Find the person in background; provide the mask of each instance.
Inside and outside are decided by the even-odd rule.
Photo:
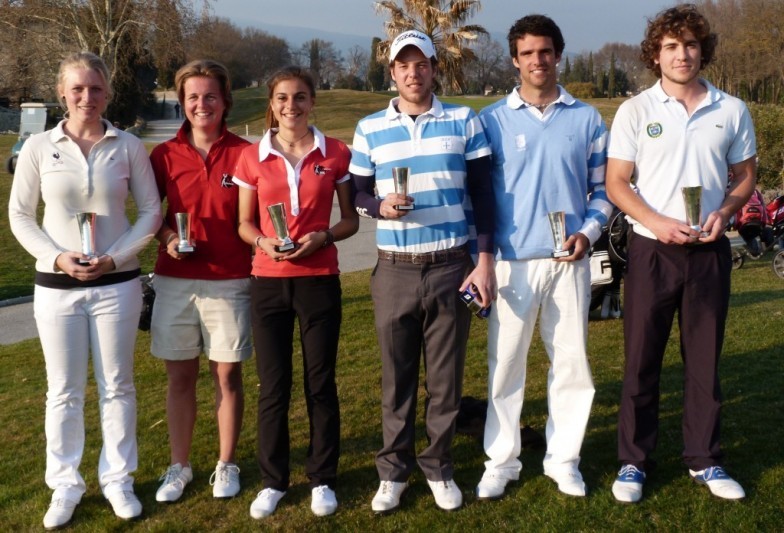
[[[540,332],[550,363],[547,392],[548,414],[546,429],[547,450],[543,462],[545,475],[556,481],[559,491],[572,496],[586,496],[585,484],[579,470],[580,452],[595,392],[586,349],[591,288],[588,252],[599,237],[612,209],[604,189],[607,129],[596,109],[571,97],[557,82],[557,67],[566,44],[557,23],[543,15],[528,15],[515,22],[508,35],[510,53],[521,83],[505,98],[479,113],[492,149],[494,195],[496,202],[496,273],[499,289],[498,301],[488,320],[488,409],[483,444],[489,460],[476,490],[478,499],[500,499],[508,482],[519,478],[521,444],[520,419],[523,403],[528,352],[538,315]],[[553,258],[554,243],[548,214],[556,211],[565,213],[565,257]]]
[[[719,498],[738,499],[745,497],[742,487],[723,470],[719,436],[721,396],[718,368],[730,296],[731,250],[725,231],[729,218],[744,205],[756,187],[756,143],[752,120],[745,104],[700,78],[700,71],[711,62],[718,42],[706,19],[692,4],[682,4],[663,11],[648,23],[641,58],[660,80],[655,85],[621,105],[613,121],[608,151],[607,188],[611,200],[628,215],[633,230],[628,246],[624,301],[625,367],[618,427],[618,455],[622,466],[611,490],[619,502],[636,503],[643,497],[643,485],[654,463],[651,459],[658,437],[659,389],[663,358],[676,310],[680,332],[681,355],[684,366],[683,459],[691,478]],[[698,229],[688,224],[682,187],[701,186],[701,218]],[[734,177],[728,190],[729,169]]]
[[[133,472],[137,469],[136,394],[133,379],[134,348],[142,303],[139,263],[136,256],[155,234],[161,224],[160,203],[145,146],[133,135],[120,131],[102,117],[112,96],[109,72],[104,62],[94,54],[83,52],[70,55],[61,62],[55,88],[66,116],[54,129],[28,138],[19,156],[9,201],[10,229],[25,249],[36,259],[34,313],[46,365],[47,391],[45,423],[46,441],[46,483],[53,491],[51,503],[42,523],[47,530],[67,525],[87,488],[79,470],[85,443],[84,402],[90,356],[97,386],[103,441],[98,467],[99,486],[118,517],[130,520],[139,516],[143,507],[133,491]],[[81,234],[77,213],[94,213],[94,256],[82,252],[90,237]],[[130,225],[125,206],[130,194],[136,207],[136,222]],[[37,222],[37,209],[41,199],[45,203],[41,227]]]
[[[156,293],[151,328],[151,353],[165,361],[168,383],[166,402],[170,450],[170,463],[155,497],[158,502],[174,502],[180,498],[186,485],[194,478],[189,459],[197,410],[196,388],[199,372],[199,357],[203,352],[208,358],[215,391],[215,407],[219,441],[218,462],[210,480],[215,498],[233,498],[240,490],[239,469],[235,463],[235,452],[241,427],[244,405],[241,363],[252,355],[250,324],[250,248],[237,236],[238,188],[230,178],[240,154],[248,142],[227,130],[226,119],[233,104],[229,73],[222,64],[208,60],[195,60],[178,69],[174,84],[186,118],[175,138],[158,145],[150,155],[161,199],[167,199],[167,213],[157,236],[160,243],[154,281]],[[176,213],[187,213],[191,218],[189,243],[195,249],[191,252],[181,252]]]
[[[461,298],[461,291],[471,288],[482,308],[487,308],[496,294],[492,255],[494,214],[490,170],[490,150],[478,117],[467,107],[441,103],[433,93],[437,69],[436,51],[428,35],[411,29],[396,36],[390,47],[390,73],[400,93],[386,109],[362,119],[355,130],[351,171],[356,189],[355,207],[360,214],[378,219],[377,231],[378,261],[370,281],[382,364],[382,412],[383,446],[375,458],[381,485],[371,503],[372,511],[385,514],[397,509],[408,479],[418,461],[439,508],[450,511],[462,506],[462,493],[453,478],[454,470],[451,449],[460,404],[466,350],[471,314]],[[415,443],[415,419],[420,357],[425,361],[427,399],[424,413],[429,445],[416,456]],[[478,263],[475,267],[469,252],[469,222],[466,213],[472,205],[476,224]],[[397,193],[393,185],[393,167],[409,167],[408,194]]]
[[[317,517],[335,513],[338,504],[335,492],[340,451],[340,429],[339,406],[335,376],[341,317],[341,292],[336,241],[348,238],[358,230],[358,218],[351,205],[351,185],[348,172],[350,152],[343,142],[323,135],[315,126],[308,126],[309,116],[315,104],[315,84],[310,74],[298,67],[288,67],[274,74],[268,83],[267,132],[261,141],[245,149],[240,157],[234,180],[240,187],[239,234],[245,242],[254,246],[251,289],[253,335],[256,351],[256,365],[260,388],[258,403],[258,460],[264,487],[250,506],[250,515],[257,520],[271,515],[288,488],[290,477],[290,443],[288,421],[292,382],[293,335],[295,319],[299,322],[304,372],[304,387],[310,430],[305,469],[311,488],[311,510]],[[285,249],[267,207],[278,203],[296,247]],[[339,221],[330,226],[330,219],[335,193],[339,204]]]

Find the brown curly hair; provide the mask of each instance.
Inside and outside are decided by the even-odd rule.
[[[704,69],[712,60],[718,43],[718,36],[710,31],[710,25],[707,19],[699,12],[694,4],[683,4],[661,11],[653,20],[649,19],[645,37],[641,44],[641,50],[640,59],[657,77],[661,79],[661,66],[655,62],[659,55],[663,38],[669,36],[679,38],[687,31],[691,32],[700,44],[701,50],[701,62],[700,69]]]

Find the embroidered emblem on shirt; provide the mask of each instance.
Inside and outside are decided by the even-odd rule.
[[[221,183],[221,187],[226,188],[230,188],[234,186],[235,185],[233,181],[232,180],[232,176],[226,173],[225,172],[222,176]]]
[[[314,173],[317,175],[325,175],[326,173],[327,172],[333,170],[330,168],[328,168],[321,165],[316,164],[314,167]]]
[[[649,137],[653,138],[657,138],[662,135],[663,129],[660,123],[657,122],[648,124],[646,130]]]
[[[63,165],[64,163],[59,152],[55,152],[52,154],[53,164],[56,165]]]
[[[722,129],[725,127],[721,124],[716,124],[715,127],[721,129]]]
[[[521,134],[516,136],[515,137],[515,145],[518,151],[524,150],[526,146],[526,140],[525,135]]]
[[[450,138],[446,137],[444,139],[443,137],[441,144],[442,150],[447,151],[451,150],[452,148],[452,141]]]

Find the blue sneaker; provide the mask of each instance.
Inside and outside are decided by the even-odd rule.
[[[623,466],[620,470],[617,478],[612,487],[612,492],[617,501],[627,503],[637,503],[642,499],[643,489],[643,484],[647,475],[633,465],[629,464]]]
[[[742,487],[726,473],[721,466],[713,466],[700,471],[689,470],[690,476],[696,483],[706,485],[714,496],[725,499],[737,500],[745,497],[745,493]]]

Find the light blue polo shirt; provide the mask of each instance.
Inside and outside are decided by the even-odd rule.
[[[479,114],[492,150],[493,169],[492,176],[496,207],[495,241],[496,259],[507,260],[550,258],[554,245],[548,218],[548,212],[564,211],[566,216],[567,236],[580,231],[593,243],[598,239],[612,209],[604,188],[605,178],[607,130],[598,112],[591,106],[575,99],[559,86],[559,98],[543,119],[531,113],[515,88],[507,97],[482,110]]]

